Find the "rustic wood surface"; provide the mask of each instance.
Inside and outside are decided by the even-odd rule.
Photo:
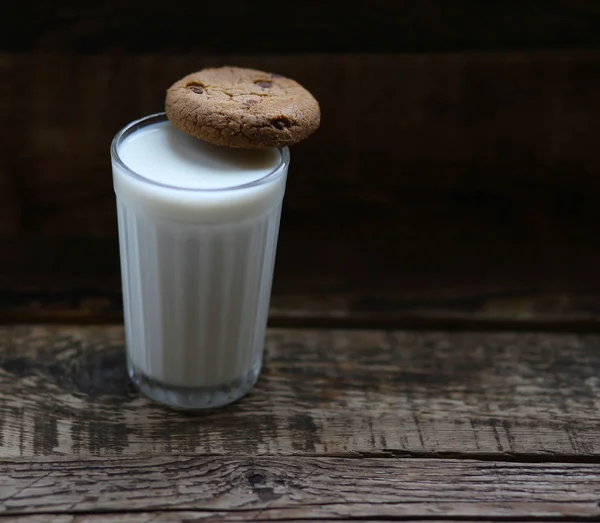
[[[0,464],[0,503],[4,512],[9,514],[98,512],[175,511],[201,510],[207,519],[227,512],[228,520],[245,521],[250,519],[281,520],[304,518],[319,520],[400,517],[526,517],[534,510],[539,517],[600,517],[600,464],[516,464],[462,460],[298,458],[172,457],[144,457],[128,459],[7,461]]]
[[[426,0],[372,0],[368,5],[347,3],[289,0],[284,5],[271,0],[250,5],[240,0],[232,0],[224,10],[220,4],[177,1],[166,4],[128,0],[112,0],[80,2],[32,0],[26,4],[9,2],[0,21],[0,48],[13,51],[46,50],[97,52],[105,50],[159,52],[176,50],[215,53],[244,50],[248,52],[399,51],[424,51],[457,49],[568,48],[579,46],[597,46],[600,42],[600,8],[595,0],[504,0],[500,2]]]
[[[60,456],[136,456],[140,454],[308,455],[329,456],[403,456],[478,457],[488,459],[573,461],[600,458],[600,335],[414,332],[370,330],[273,329],[269,333],[264,371],[256,387],[245,399],[229,407],[196,417],[161,408],[140,396],[126,378],[122,327],[17,326],[0,328],[0,457]]]
[[[80,514],[54,514],[11,516],[1,516],[3,522],[26,523],[157,523],[189,523],[208,520],[212,523],[217,522],[239,521],[239,517],[234,515],[232,519],[228,514],[208,513],[200,511],[184,511],[170,512],[157,511],[153,512],[126,513]],[[390,521],[389,517],[383,519],[361,518],[360,521],[364,523],[379,523],[383,521]],[[305,518],[297,519],[278,520],[288,523],[305,523],[313,520]],[[510,518],[504,520],[513,523],[530,523],[531,519]],[[401,518],[402,522],[413,523],[422,522],[424,518]],[[450,521],[465,523],[473,520],[469,519],[454,518]],[[445,521],[437,518],[434,519],[425,518],[429,523],[441,523]],[[491,523],[499,520],[486,520],[478,517],[477,521],[481,523]],[[553,520],[536,519],[536,523],[553,523]],[[561,522],[578,522],[577,518],[561,519]],[[579,521],[589,521],[589,518],[580,518]],[[357,521],[346,518],[346,520]]]
[[[99,514],[80,514],[76,515],[66,514],[55,515],[51,514],[28,516],[2,516],[2,522],[27,523],[146,523],[150,521],[154,523],[190,523],[198,521],[223,522],[240,520],[235,514],[233,519],[227,514],[206,513],[198,511],[164,512],[159,511],[154,512]],[[452,518],[451,520],[442,520],[441,516],[432,518],[408,518],[394,519],[394,515],[379,519],[367,518],[358,519],[364,523],[380,523],[384,521],[402,521],[408,523],[417,523],[425,520],[431,523],[439,523],[451,521],[462,523],[472,522],[473,519]],[[477,521],[481,523],[491,523],[499,521],[509,521],[513,523],[528,523],[532,521],[531,517],[524,518],[486,519],[477,516]],[[305,518],[293,519],[278,520],[288,523],[304,523],[315,520]],[[584,521],[590,521],[590,518],[574,518],[560,518],[561,523]],[[553,523],[557,520],[543,519],[535,519],[536,523]],[[346,518],[345,521],[356,521],[356,519]],[[318,521],[330,521],[325,518]]]
[[[191,523],[197,521],[205,521],[210,517],[210,522],[224,522],[231,521],[228,514],[207,514],[200,511],[183,511],[181,512],[155,512],[99,514],[69,515],[71,514],[52,515],[48,514],[32,516],[6,516],[2,518],[2,522],[29,523],[146,523],[150,521],[154,523]],[[398,520],[408,523],[417,523],[425,520],[431,523],[439,523],[451,521],[462,523],[466,523],[474,520],[455,518],[448,520],[443,520],[439,518],[402,518]],[[477,516],[477,521],[481,523],[491,523],[499,521],[509,521],[513,523],[529,523],[533,520],[529,516],[525,519],[518,518],[494,519],[485,519]],[[358,520],[364,523],[379,523],[383,521],[399,521],[389,517],[378,519],[367,518]],[[590,521],[589,518],[573,518],[560,518],[561,523],[584,521]],[[314,520],[303,518],[279,520],[288,523],[300,523]],[[535,519],[536,523],[553,523],[557,520],[543,519]],[[357,520],[347,518],[346,520],[353,521]]]
[[[163,512],[154,512],[99,514],[80,514],[76,515],[66,514],[49,514],[29,516],[2,516],[2,522],[27,523],[149,523],[190,523],[198,521],[223,522],[240,520],[235,515],[231,519],[228,513],[223,514],[207,513],[199,511]],[[474,519],[453,518],[449,520],[441,520],[441,516],[432,518],[408,518],[394,519],[394,515],[379,519],[360,518],[361,523],[380,523],[384,521],[402,521],[408,523],[417,523],[425,520],[431,523],[439,523],[451,521],[461,523],[466,523]],[[499,521],[509,521],[513,523],[528,523],[532,521],[531,517],[524,518],[488,519],[477,517],[477,521],[481,523],[491,523]],[[560,518],[561,523],[584,521],[590,521],[590,518],[573,518]],[[305,523],[313,520],[305,518],[293,519],[278,520],[288,523]],[[557,520],[535,518],[536,523],[553,523]],[[356,521],[356,519],[346,518],[346,521]]]
[[[529,521],[595,521],[600,519],[600,377],[600,335],[497,332],[438,332],[389,330],[269,329],[265,367],[257,386],[247,397],[225,409],[198,415],[183,414],[157,406],[139,395],[126,378],[122,326],[74,326],[18,325],[0,327],[0,520],[21,523],[227,521]]]
[[[203,66],[230,63],[259,67],[292,75],[313,90],[323,106],[323,127],[314,137],[294,149],[281,233],[274,287],[273,316],[280,324],[300,318],[356,321],[371,325],[374,318],[396,326],[420,320],[524,323],[545,326],[600,326],[600,249],[598,242],[600,182],[596,138],[600,133],[600,52],[568,52],[554,53],[434,54],[414,55],[244,55],[2,54],[0,58],[0,141],[0,317],[1,321],[115,321],[121,316],[116,220],[107,147],[115,131],[130,120],[161,109],[165,88],[178,76]]]
[[[23,523],[146,523],[150,522],[155,523],[189,523],[197,521],[206,521],[209,517],[211,522],[226,522],[231,520],[227,514],[209,514],[199,511],[163,512],[156,512],[93,514],[54,514],[11,516],[2,516],[2,522]],[[303,519],[285,519],[285,523],[305,523],[312,520]],[[379,523],[383,519],[364,519],[359,520],[364,523]],[[402,518],[402,522],[415,523],[423,519]],[[522,520],[511,518],[510,521],[514,523],[528,523],[530,519]],[[442,523],[442,519],[426,519],[433,523]],[[492,523],[493,520],[488,521],[477,518],[480,523]],[[472,520],[452,519],[452,521],[465,522]],[[551,520],[544,522],[544,520],[535,520],[540,523],[551,523]]]

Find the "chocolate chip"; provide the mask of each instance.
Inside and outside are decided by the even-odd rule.
[[[248,108],[257,103],[259,101],[252,99],[250,99],[243,102],[242,103],[243,106],[247,108]]]
[[[280,117],[275,119],[271,121],[271,124],[276,128],[280,130],[282,130],[291,127],[292,123],[290,120],[284,117]]]
[[[256,81],[255,84],[263,88],[271,88],[273,84],[269,81]]]
[[[189,89],[193,92],[197,94],[203,94],[205,91],[203,87],[199,84],[190,84],[186,87]]]

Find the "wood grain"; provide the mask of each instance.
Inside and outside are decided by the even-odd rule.
[[[223,457],[201,458],[171,456],[121,459],[1,462],[2,480],[0,502],[5,513],[12,514],[169,510],[204,510],[206,514],[227,512],[228,519],[242,521],[254,518],[265,520],[282,520],[304,518],[329,519],[437,516],[456,517],[525,517],[533,514],[539,517],[600,517],[598,498],[600,491],[600,465],[560,464],[515,464],[451,460],[298,458],[245,458]]]
[[[127,513],[122,512],[97,514],[54,514],[10,516],[1,517],[3,522],[28,523],[146,523],[150,521],[154,523],[191,523],[197,521],[223,522],[232,521],[227,513],[219,514],[212,513],[208,514],[201,511],[182,511],[173,512],[155,511],[153,512]],[[450,521],[468,523],[469,519],[463,520],[454,518],[450,520],[436,519],[428,519],[426,520],[432,523],[441,523]],[[385,517],[381,519],[377,518],[360,519],[364,523],[377,523],[390,520]],[[303,518],[299,519],[285,519],[286,523],[300,523],[315,520],[313,519]],[[510,518],[511,523],[529,523],[531,519]],[[423,519],[406,519],[401,520],[410,523],[417,523]],[[337,518],[336,521],[357,521],[351,517],[346,518]],[[551,520],[542,519],[536,519],[536,523],[552,523]],[[492,523],[492,520],[477,519],[481,523]],[[238,516],[233,514],[233,521],[239,521]],[[575,523],[578,519],[574,518],[569,520]],[[581,521],[586,521],[583,517]]]
[[[284,6],[271,0],[249,6],[245,1],[233,0],[224,11],[219,4],[194,3],[178,1],[163,5],[131,0],[76,3],[61,0],[50,3],[38,0],[24,4],[10,3],[0,22],[0,48],[9,51],[52,50],[95,52],[110,50],[154,52],[193,51],[211,54],[227,52],[340,52],[472,50],[567,48],[599,45],[600,9],[594,0],[543,0],[488,2],[462,0],[450,4],[442,0],[373,0],[368,6],[330,2],[289,0]],[[287,13],[293,13],[293,21],[281,19]]]
[[[152,512],[128,513],[123,512],[96,514],[45,514],[41,515],[1,516],[3,522],[30,523],[146,523],[150,521],[154,523],[191,523],[197,521],[223,522],[234,521],[239,521],[239,515],[234,514],[230,517],[227,513],[218,514],[214,513],[207,514],[201,511],[180,511],[174,512],[154,511]],[[454,518],[445,520],[440,517],[435,519],[426,518],[429,523],[442,523],[451,521],[461,523],[466,523],[473,520]],[[359,519],[364,523],[378,523],[390,520],[389,516],[378,518]],[[299,523],[316,520],[311,518],[291,519],[285,518],[285,523]],[[509,518],[504,520],[513,523],[530,523],[532,519]],[[421,521],[425,518],[402,518],[405,523],[416,523]],[[587,521],[586,517],[580,519],[573,517],[568,519],[561,519],[561,522],[570,522]],[[553,523],[552,519],[535,518],[536,523]],[[351,516],[345,518],[341,517],[336,518],[335,521],[357,521]],[[477,517],[478,523],[491,523],[498,520],[485,520]]]
[[[0,516],[3,522],[28,523],[146,523],[150,521],[154,523],[191,523],[197,521],[225,522],[232,521],[239,521],[239,516],[234,513],[231,517],[226,513],[218,514],[212,513],[208,514],[201,511],[180,511],[174,512],[154,511],[152,512],[128,513],[123,512],[96,514],[53,514],[10,516]],[[427,522],[434,523],[454,522],[465,523],[473,520],[454,518],[445,520],[440,517],[435,519],[426,518]],[[359,519],[364,523],[378,523],[390,520],[389,516],[378,518]],[[315,520],[310,518],[292,519],[285,518],[285,523],[300,523]],[[532,519],[509,518],[504,520],[513,523],[530,523]],[[424,518],[402,518],[402,522],[411,523],[421,522]],[[561,519],[561,522],[573,522],[584,521],[588,519],[572,517],[568,519]],[[553,523],[552,519],[535,518],[536,523]],[[338,517],[335,521],[357,521],[351,516],[346,518]],[[491,523],[499,519],[485,520],[478,517],[477,522],[482,523]]]
[[[62,319],[118,319],[120,293],[115,212],[107,148],[115,131],[131,119],[160,110],[165,88],[177,77],[196,68],[230,62],[292,75],[313,90],[323,107],[323,127],[315,137],[295,148],[284,210],[274,289],[273,314],[280,317],[388,318],[390,322],[427,318],[439,320],[474,318],[482,320],[596,322],[600,318],[599,233],[600,160],[595,138],[600,132],[600,52],[413,55],[294,55],[290,56],[232,55],[76,55],[4,54],[0,58],[0,113],[7,123],[0,132],[0,315],[4,321]]]
[[[597,460],[600,455],[599,413],[600,383],[597,371],[600,366],[600,335],[409,332],[402,331],[277,329],[269,331],[265,367],[257,386],[246,398],[231,407],[196,417],[161,408],[139,396],[128,381],[124,365],[123,332],[121,327],[78,327],[21,326],[0,328],[0,457],[65,456],[112,456],[190,454],[336,456],[424,456],[563,461]]]

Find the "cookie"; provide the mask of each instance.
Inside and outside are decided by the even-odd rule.
[[[202,70],[184,77],[171,86],[167,91],[165,106],[167,116],[173,126],[190,135],[216,145],[252,149],[291,146],[306,138],[316,131],[320,123],[320,110],[318,102],[306,89],[293,80],[279,75],[256,70],[231,67],[221,67]]]

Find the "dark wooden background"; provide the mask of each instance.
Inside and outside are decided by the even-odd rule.
[[[0,321],[120,321],[121,308],[116,219],[108,150],[111,137],[128,121],[162,109],[165,88],[183,74],[210,65],[230,64],[268,69],[294,77],[311,90],[322,103],[323,127],[315,137],[292,149],[292,163],[280,239],[271,314],[273,324],[405,325],[493,326],[596,329],[600,324],[600,4],[595,0],[516,1],[372,0],[357,11],[346,3],[309,1],[208,3],[113,1],[83,3],[62,1],[8,2],[0,22]]]

